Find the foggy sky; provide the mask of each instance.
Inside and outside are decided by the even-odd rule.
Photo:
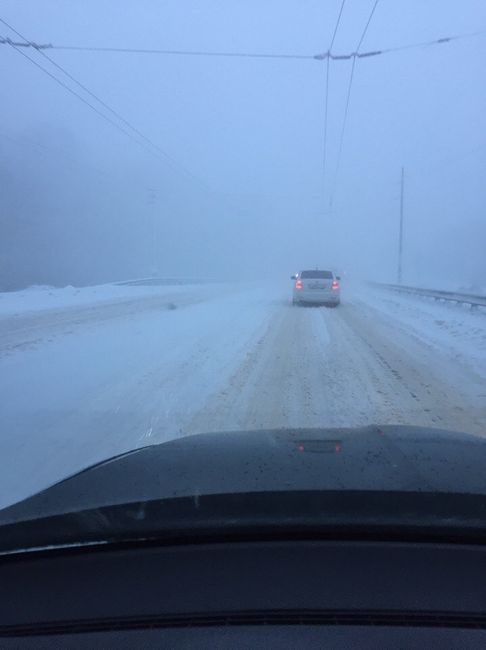
[[[9,288],[33,283],[78,284],[145,276],[152,272],[153,217],[156,221],[156,258],[160,275],[243,278],[286,275],[306,266],[331,266],[355,276],[395,281],[401,165],[405,167],[404,280],[409,283],[486,285],[486,182],[486,86],[484,82],[486,35],[426,48],[412,49],[357,61],[340,170],[330,206],[351,61],[330,63],[327,171],[323,177],[323,155],[325,62],[312,60],[235,59],[47,50],[48,54],[193,175],[189,175],[153,155],[116,130],[7,45],[0,46],[2,100],[0,106],[0,287]],[[52,44],[275,53],[314,54],[328,50],[341,0],[141,0],[83,0],[3,0],[0,16],[33,41]],[[380,0],[361,50],[376,50],[486,29],[486,4],[481,0]],[[342,53],[354,51],[374,0],[347,0],[333,51]],[[56,75],[62,76],[42,56],[26,52]],[[16,36],[0,25],[0,36]],[[150,201],[148,188],[155,189],[155,200]]]

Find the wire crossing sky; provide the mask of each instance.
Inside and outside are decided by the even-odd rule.
[[[337,61],[349,60],[355,58],[369,58],[390,53],[450,43],[454,41],[472,38],[486,35],[486,30],[437,38],[429,41],[408,44],[382,49],[378,49],[362,52],[355,51],[346,53],[335,53],[331,52],[332,45],[326,52],[314,54],[271,53],[257,52],[233,52],[186,50],[173,50],[150,48],[95,46],[75,45],[60,45],[49,43],[40,43],[33,41],[14,41],[8,37],[0,37],[0,45],[13,45],[17,47],[31,48],[39,51],[50,50],[60,50],[84,52],[114,53],[183,56],[237,58],[254,58],[312,60],[324,60],[329,59]],[[2,19],[0,22],[7,24]],[[334,42],[335,34],[332,41]]]
[[[14,251],[23,255],[21,268],[51,271],[75,267],[84,280],[104,278],[150,274],[146,255],[155,225],[167,274],[214,276],[223,273],[240,277],[288,276],[288,269],[330,265],[368,274],[395,272],[401,167],[405,167],[404,274],[409,280],[444,276],[453,264],[460,276],[474,277],[483,267],[475,246],[484,240],[486,97],[482,68],[486,55],[486,6],[476,0],[397,0],[375,4],[375,0],[269,0],[261,1],[158,0],[87,0],[82,3],[60,3],[56,0],[4,0],[0,14],[2,81],[0,171],[3,193],[0,263]],[[62,242],[58,259],[44,255],[50,245],[35,245],[40,240]],[[158,188],[155,205],[147,205],[147,188]],[[19,253],[16,241],[27,243]]]

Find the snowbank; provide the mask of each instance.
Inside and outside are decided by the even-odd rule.
[[[36,285],[23,290],[12,292],[0,292],[0,318],[32,312],[69,307],[73,307],[147,296],[155,296],[161,294],[168,295],[193,290],[195,285],[185,284],[155,286],[106,284],[86,287],[74,287],[69,285],[63,288]]]

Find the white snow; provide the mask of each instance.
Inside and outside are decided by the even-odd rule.
[[[119,285],[114,283],[101,285],[82,287],[67,286],[62,288],[35,285],[23,290],[8,292],[0,292],[0,317],[47,310],[88,305],[99,303],[147,296],[168,295],[172,293],[191,292],[196,285],[188,284],[144,286]]]
[[[417,296],[385,289],[367,287],[360,290],[360,298],[381,315],[396,321],[400,326],[435,350],[437,354],[444,355],[469,368],[486,378],[486,310],[481,308],[471,312],[470,306],[453,303],[439,303],[430,298]]]
[[[197,288],[200,301],[187,303],[173,310],[137,310],[121,318],[105,319],[81,327],[74,325],[47,339],[42,338],[27,348],[11,349],[0,361],[0,393],[2,400],[0,411],[0,505],[12,501],[12,494],[19,498],[99,460],[141,445],[162,441],[181,434],[187,421],[212,393],[225,384],[233,371],[244,359],[253,340],[264,328],[272,312],[270,290],[238,286],[230,292],[214,285],[208,298],[208,287]],[[106,305],[100,304],[100,316],[106,313]],[[103,287],[99,292],[106,297],[107,291]]]
[[[0,296],[0,507],[27,496],[95,462],[140,446],[203,431],[313,426],[355,426],[376,423],[408,423],[481,433],[486,427],[486,314],[368,287],[353,293],[344,290],[342,306],[337,309],[291,307],[289,286],[209,285],[175,286],[113,286],[55,289],[42,287]]]

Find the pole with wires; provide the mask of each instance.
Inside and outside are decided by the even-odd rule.
[[[403,229],[404,207],[404,168],[402,165],[401,172],[401,180],[400,203],[399,230],[398,255],[397,283],[397,284],[402,285],[402,267],[403,245]]]
[[[150,275],[155,278],[158,274],[158,244],[157,221],[156,211],[157,197],[157,190],[153,188],[147,188],[147,203],[149,207],[151,224],[150,231],[150,244],[149,248],[151,251],[151,264]]]
[[[23,40],[15,42],[9,37],[0,37],[0,45],[10,45],[37,50],[88,52],[167,56],[200,57],[250,58],[261,59],[314,60],[321,61],[329,57],[333,60],[340,61],[349,60],[353,58],[369,58],[390,53],[451,43],[457,40],[477,37],[486,35],[486,29],[477,31],[441,37],[426,41],[418,42],[365,52],[351,52],[339,54],[333,54],[329,52],[314,54],[284,53],[272,53],[244,51],[209,51],[187,50],[169,50],[150,48],[100,46],[66,45]],[[0,21],[6,25],[6,21]]]

